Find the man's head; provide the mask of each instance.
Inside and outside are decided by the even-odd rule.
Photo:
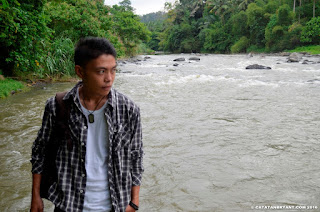
[[[83,84],[83,88],[86,92],[88,96],[94,96],[98,98],[101,96],[106,96],[110,91],[112,86],[115,79],[116,69],[117,65],[116,60],[116,52],[112,44],[108,40],[101,38],[88,37],[80,40],[77,45],[75,49],[75,69],[76,73],[82,80]]]
[[[79,40],[77,44],[75,49],[75,53],[74,57],[75,65],[78,65],[84,68],[87,64],[91,60],[95,59],[104,54],[108,55],[112,55],[116,60],[116,51],[114,47],[108,40],[104,38],[94,37],[87,37]]]

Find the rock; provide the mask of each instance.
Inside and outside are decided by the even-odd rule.
[[[151,59],[151,57],[150,56],[146,56],[145,58],[144,56],[144,60]]]
[[[185,61],[185,58],[176,58],[178,59],[174,59],[173,61]]]
[[[254,65],[250,65],[245,68],[247,69],[271,69],[271,67],[268,67],[256,64],[252,64]]]
[[[179,64],[178,63],[174,63],[173,66],[178,66]]]
[[[5,80],[5,77],[2,75],[0,75],[0,80]]]
[[[200,60],[200,58],[198,57],[190,57],[189,60],[201,61]]]
[[[298,62],[302,59],[302,55],[298,53],[292,53],[288,58],[288,62]]]
[[[251,57],[253,57],[253,55],[254,54],[250,53],[246,56],[250,58]]]
[[[17,92],[13,90],[12,90],[11,93],[11,95],[13,95]]]
[[[290,56],[291,53],[287,52],[282,52],[281,51],[280,56]]]

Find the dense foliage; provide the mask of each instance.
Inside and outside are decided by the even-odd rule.
[[[161,50],[173,52],[199,52],[232,53],[256,51],[261,51],[272,52],[290,49],[303,45],[320,45],[320,0],[214,0],[177,0],[175,4],[166,3],[167,15],[167,19],[148,24],[149,29],[152,31],[152,42],[149,42],[149,46],[155,50]]]
[[[0,40],[1,49],[0,54],[0,73],[9,76],[15,75],[18,76],[33,75],[36,77],[71,75],[73,72],[73,49],[75,44],[81,37],[90,36],[95,36],[104,37],[110,40],[114,45],[120,57],[125,56],[130,56],[136,53],[138,47],[142,41],[147,42],[150,38],[151,33],[134,13],[130,0],[124,0],[117,5],[110,7],[104,5],[104,0],[6,0],[0,0],[0,25],[1,29]]]

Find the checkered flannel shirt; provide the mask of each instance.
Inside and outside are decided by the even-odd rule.
[[[124,211],[131,199],[131,187],[141,185],[142,174],[144,170],[143,165],[143,151],[142,134],[139,107],[124,95],[112,88],[109,94],[105,111],[109,134],[109,143],[108,178],[110,187],[110,191],[113,208],[117,212]],[[81,83],[80,81],[72,90],[68,92],[64,98],[70,105],[70,116],[68,122],[73,143],[72,150],[68,149],[66,141],[62,141],[57,153],[56,162],[58,178],[57,182],[50,186],[48,199],[53,202],[55,206],[65,211],[72,212],[82,211],[86,187],[86,176],[85,161],[88,126],[86,118],[81,109],[81,106],[76,94],[77,90]],[[32,147],[32,156],[31,160],[32,166],[32,173],[41,174],[43,170],[44,155],[46,143],[49,142],[51,137],[55,135],[52,129],[55,123],[56,111],[56,105],[55,98],[53,97],[47,100],[42,122],[42,126]]]

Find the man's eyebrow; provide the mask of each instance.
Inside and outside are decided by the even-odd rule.
[[[107,68],[102,66],[100,67],[95,68],[98,70],[101,69],[107,69]],[[117,64],[110,69],[112,69],[116,68],[118,65]]]

